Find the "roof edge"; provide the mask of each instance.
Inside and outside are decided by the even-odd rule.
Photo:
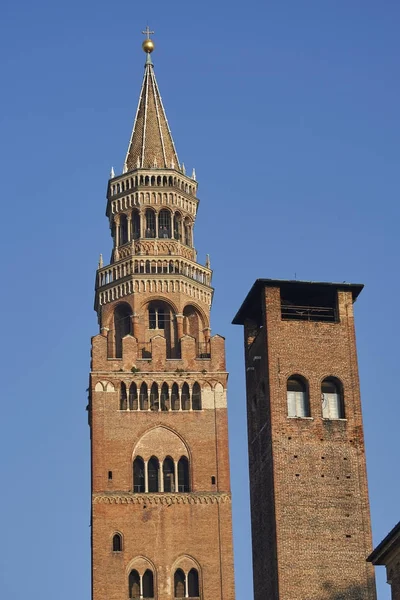
[[[385,565],[385,559],[390,552],[393,548],[395,543],[398,542],[398,546],[400,546],[400,520],[378,545],[368,557],[367,561],[372,563],[375,565]]]

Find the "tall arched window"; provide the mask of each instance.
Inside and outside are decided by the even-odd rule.
[[[161,407],[161,411],[166,411],[170,410],[169,390],[168,385],[165,381],[162,385],[161,390],[161,396],[160,401]]]
[[[132,226],[131,224],[132,230],[132,239],[138,239],[140,236],[140,215],[138,211],[133,209],[132,214],[132,221],[131,219]]]
[[[173,218],[174,226],[174,238],[178,240],[182,240],[182,218],[180,213],[176,212],[174,215],[174,220]]]
[[[171,238],[171,214],[168,210],[164,209],[159,212],[158,219],[158,238]]]
[[[185,596],[185,576],[184,572],[180,569],[177,569],[174,575],[174,597],[177,598],[184,598]]]
[[[184,241],[185,245],[190,246],[191,246],[191,225],[189,219],[185,219],[184,226]]]
[[[328,419],[338,419],[345,418],[342,385],[338,379],[332,377],[328,377],[322,383],[321,388],[322,410],[322,417]]]
[[[177,383],[172,384],[171,395],[171,406],[172,410],[179,410],[180,408],[179,393],[179,389]]]
[[[154,238],[156,234],[156,229],[155,212],[151,209],[147,209],[145,213],[146,226],[145,231],[145,237],[148,238]]]
[[[185,382],[182,387],[181,399],[182,409],[183,410],[190,410],[190,396],[189,387],[187,383]]]
[[[147,383],[143,382],[140,388],[140,394],[139,398],[140,410],[148,410],[148,392]]]
[[[200,385],[196,381],[193,386],[192,393],[192,409],[195,410],[201,410],[202,406],[201,401],[201,390]]]
[[[164,492],[176,492],[175,482],[174,463],[170,457],[166,457],[163,463],[163,480]]]
[[[187,458],[183,456],[180,459],[178,463],[178,492],[190,492],[189,469],[189,462]]]
[[[139,600],[140,596],[140,578],[139,574],[136,570],[132,570],[129,575],[129,598],[133,600]]]
[[[157,383],[154,382],[151,387],[150,394],[150,410],[154,411],[158,411],[159,409],[159,398],[158,387]]]
[[[293,374],[287,381],[287,395],[288,417],[309,417],[310,415],[307,386],[306,381],[301,377]]]
[[[127,393],[126,386],[124,382],[121,382],[120,391],[120,410],[127,410]]]
[[[133,491],[136,493],[145,493],[145,483],[144,464],[144,460],[140,457],[136,457],[134,461],[133,468],[133,481],[134,479]]]
[[[120,245],[126,244],[128,241],[128,224],[127,217],[125,214],[121,214],[120,221]]]
[[[115,535],[114,533],[112,546],[113,548],[113,552],[121,552],[122,550],[122,536],[118,533],[116,533]]]
[[[138,401],[137,388],[136,383],[132,382],[129,389],[129,409],[132,410],[137,410],[138,408]]]
[[[154,587],[153,572],[148,569],[147,569],[144,574],[142,580],[143,594],[143,598],[150,599],[154,598]]]
[[[159,460],[155,457],[151,457],[148,463],[148,486],[149,492],[154,493],[159,491]]]
[[[152,302],[149,306],[149,329],[165,329],[166,323],[166,314],[165,307],[160,303]]]
[[[114,320],[115,342],[115,356],[118,358],[122,358],[122,339],[127,335],[131,335],[131,321],[132,311],[130,306],[125,303],[117,305],[114,311]]]
[[[200,596],[198,571],[196,569],[192,568],[189,572],[188,577],[188,596],[191,598],[197,598]]]

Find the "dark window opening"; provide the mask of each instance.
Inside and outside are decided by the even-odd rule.
[[[181,457],[178,463],[178,492],[190,492],[189,473],[189,460],[185,457]]]
[[[145,215],[146,224],[145,235],[146,238],[154,238],[156,234],[155,218],[155,214],[153,210],[149,209],[147,209]]]
[[[201,410],[202,406],[201,401],[201,390],[200,386],[196,381],[193,386],[192,393],[192,409],[195,410]]]
[[[216,484],[216,478],[217,477],[213,476],[211,478],[211,484],[214,485]]]
[[[163,463],[163,478],[164,492],[172,492],[172,493],[176,491],[175,486],[175,479],[174,464],[173,460],[168,456]]]
[[[153,573],[149,569],[145,571],[145,572],[142,579],[143,593],[143,598],[154,598],[154,590]]]
[[[140,578],[139,574],[136,570],[132,570],[129,575],[129,598],[133,600],[139,600],[140,596]]]
[[[182,409],[183,410],[190,410],[190,396],[189,387],[187,383],[185,382],[182,387],[181,399]]]
[[[179,569],[175,572],[174,577],[174,597],[177,598],[184,598],[185,596],[185,576],[184,572],[180,569]]]
[[[115,534],[113,537],[113,552],[121,552],[122,550],[122,538],[120,534]]]
[[[108,480],[112,480],[113,477],[112,472],[113,471],[108,471]]]
[[[157,493],[159,490],[159,462],[156,457],[152,457],[148,463],[148,488],[150,493]]]
[[[144,462],[141,457],[137,457],[134,462],[133,468],[134,490],[132,490],[136,493],[145,493],[145,483],[144,466]]]
[[[158,238],[171,238],[171,214],[168,210],[162,209],[158,216]]]
[[[188,594],[190,598],[195,598],[199,597],[200,593],[199,592],[199,579],[197,570],[193,568],[189,571],[188,578]]]
[[[311,290],[309,286],[303,286],[300,284],[283,284],[281,287],[281,315],[283,320],[302,320],[314,322],[338,322],[337,299],[337,290],[331,286],[322,286],[314,285]]]

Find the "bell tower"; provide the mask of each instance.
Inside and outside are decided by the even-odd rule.
[[[92,338],[89,411],[92,470],[92,600],[146,599],[169,600],[184,598],[207,600],[234,600],[234,587],[226,392],[227,380],[224,339],[210,331],[210,311],[213,293],[209,258],[204,265],[198,263],[193,241],[193,229],[199,204],[195,171],[189,177],[177,154],[155,76],[151,56],[154,46],[148,27],[143,47],[146,54],[145,70],[136,115],[122,174],[116,175],[113,169],[108,183],[106,215],[109,221],[113,243],[110,263],[105,265],[101,256],[96,276],[95,307],[98,317],[100,333]]]

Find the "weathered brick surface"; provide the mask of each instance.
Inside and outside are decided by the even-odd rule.
[[[248,346],[255,334],[251,314],[245,327],[249,448],[255,600],[278,598],[282,600],[372,600],[376,598],[373,570],[365,561],[371,549],[370,521],[363,434],[351,292],[338,291],[339,323],[281,320],[280,290],[277,286],[264,288],[260,300],[262,307],[262,326],[252,344]],[[321,396],[321,381],[328,376],[336,376],[343,384],[346,419],[341,420],[322,419]],[[295,374],[301,375],[308,381],[311,418],[288,418],[286,384],[289,377]]]

